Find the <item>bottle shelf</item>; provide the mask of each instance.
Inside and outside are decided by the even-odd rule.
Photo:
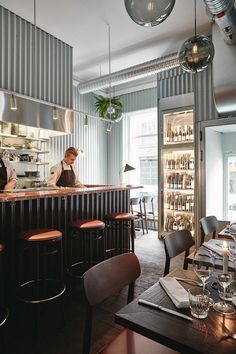
[[[173,212],[173,214],[181,214],[186,215],[184,214],[189,215],[193,215],[194,213],[194,211],[184,211],[184,210],[182,211],[173,209],[165,208],[163,209],[169,213]]]
[[[194,173],[194,169],[187,169],[189,170],[178,168],[180,169],[173,168],[169,169],[171,168],[164,168],[164,170],[166,173],[170,172],[168,173],[174,172],[183,173],[181,172],[185,173],[183,172],[190,173]]]
[[[165,187],[164,190],[168,192],[174,192],[174,191],[182,193],[180,192],[185,192],[183,193],[184,195],[188,192],[190,192],[191,195],[194,194],[194,188],[188,188],[190,189],[186,188],[188,189],[184,188],[180,188],[174,189],[176,188],[171,188]]]

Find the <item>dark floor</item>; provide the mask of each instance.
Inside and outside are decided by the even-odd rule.
[[[17,303],[10,311],[10,317],[3,336],[5,341],[0,341],[0,354],[82,354],[82,342],[84,318],[84,309],[81,291],[79,286],[73,291],[71,298],[65,297],[65,325],[63,326],[60,303],[52,303],[41,306],[39,320],[38,338],[35,342],[34,333],[33,309],[28,305],[21,306]],[[136,253],[140,261],[142,273],[140,277],[136,282],[135,291],[135,296],[143,292],[154,283],[163,275],[165,258],[164,253],[163,242],[157,238],[157,232],[150,231],[148,235],[137,235],[135,242],[135,247]],[[118,325],[114,324],[114,313],[124,306],[126,302],[126,288],[118,294],[111,298],[95,309],[93,326],[92,345],[91,353],[94,354],[113,338],[113,336],[118,334],[121,329]],[[182,257],[178,258],[171,263],[172,269],[182,265]],[[7,348],[3,350],[2,342]]]

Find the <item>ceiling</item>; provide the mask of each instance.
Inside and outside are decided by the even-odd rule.
[[[37,26],[74,47],[73,64],[74,78],[81,82],[87,81],[108,74],[109,70],[108,61],[108,23],[110,24],[111,34],[111,72],[113,72],[175,52],[185,39],[194,34],[194,0],[177,0],[170,16],[160,25],[150,28],[140,26],[133,22],[126,12],[124,0],[36,0],[36,22]],[[23,18],[33,23],[34,19],[34,0],[0,0],[0,5],[12,11]],[[197,33],[210,33],[210,21],[206,14],[205,7],[203,0],[197,0]]]

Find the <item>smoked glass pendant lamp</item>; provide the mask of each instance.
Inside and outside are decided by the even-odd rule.
[[[196,35],[196,0],[194,0],[195,22],[194,21],[195,34],[184,42],[179,51],[179,58],[180,64],[183,70],[190,73],[197,73],[202,71],[207,68],[209,64],[213,61],[214,55],[214,47],[212,41],[207,36],[201,35]]]
[[[132,20],[136,23],[142,26],[149,27],[155,26],[161,23],[169,16],[172,11],[175,4],[175,0],[125,0],[125,6],[128,13]]]

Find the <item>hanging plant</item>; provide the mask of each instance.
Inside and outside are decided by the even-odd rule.
[[[123,109],[123,105],[119,98],[120,97],[112,97],[111,100],[107,97],[104,97],[100,95],[95,95],[96,102],[95,103],[96,111],[99,115],[99,116],[107,119],[111,119],[112,121],[117,122],[121,120],[122,119]]]

